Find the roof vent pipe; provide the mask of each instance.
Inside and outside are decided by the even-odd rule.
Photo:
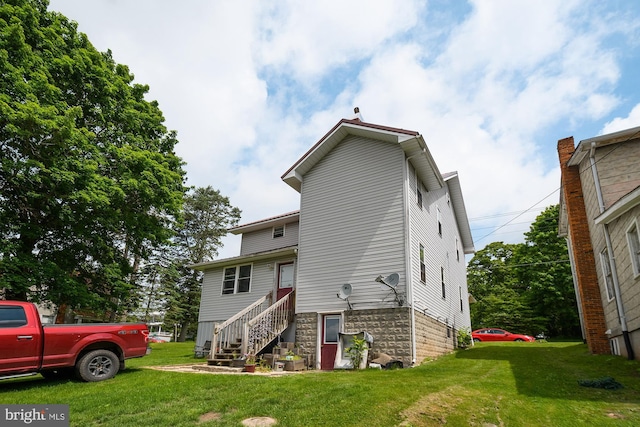
[[[355,120],[364,121],[362,115],[361,115],[359,107],[355,107],[354,110],[354,114],[356,115],[352,118]]]

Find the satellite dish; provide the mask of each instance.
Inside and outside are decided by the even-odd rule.
[[[341,299],[346,300],[352,293],[352,288],[351,284],[343,284],[340,288],[338,293],[337,296]]]
[[[405,299],[404,294],[399,293],[396,289],[399,282],[399,273],[393,273],[385,277],[379,275],[374,281],[381,283],[381,289],[385,289],[390,288],[393,292],[395,296],[395,299],[399,306],[403,306],[406,302]]]
[[[400,278],[398,273],[393,273],[384,278],[385,283],[391,287],[395,288],[398,284],[399,282],[399,278]]]
[[[395,289],[399,282],[399,274],[397,273],[393,273],[388,276],[383,278],[381,275],[374,280],[393,289]]]

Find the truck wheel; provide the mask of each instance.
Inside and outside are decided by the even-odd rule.
[[[84,355],[77,363],[75,369],[76,375],[81,379],[88,382],[95,382],[109,379],[115,376],[119,370],[120,362],[117,356],[112,351],[100,349],[92,351]]]

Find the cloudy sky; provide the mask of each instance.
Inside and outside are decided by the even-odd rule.
[[[353,117],[353,108],[358,105],[365,121],[417,131],[423,135],[441,172],[458,171],[477,250],[494,241],[520,242],[532,219],[546,207],[559,202],[559,173],[556,140],[571,136],[579,140],[640,125],[640,1],[524,0],[419,1],[407,0],[316,1],[128,0],[50,0],[50,8],[74,20],[99,51],[111,50],[116,61],[129,66],[137,82],[150,85],[149,99],[158,100],[168,128],[178,131],[177,153],[185,160],[189,185],[215,187],[243,211],[242,224],[299,208],[299,194],[281,181],[280,176],[340,119]],[[220,258],[239,254],[238,237],[226,238]]]

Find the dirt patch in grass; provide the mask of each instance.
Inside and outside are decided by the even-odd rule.
[[[221,418],[221,414],[216,412],[209,412],[204,414],[199,417],[199,422],[202,423],[210,421],[218,420]]]
[[[445,389],[439,392],[426,395],[404,410],[400,414],[404,421],[399,426],[425,427],[440,426],[447,423],[447,418],[461,405],[468,403],[469,401],[479,397],[479,393],[467,389],[461,386],[456,385]],[[468,421],[472,424],[472,419]]]

